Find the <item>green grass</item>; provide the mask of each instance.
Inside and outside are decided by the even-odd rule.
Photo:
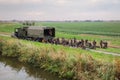
[[[20,25],[22,24],[16,23],[0,23],[0,32],[5,32],[10,33],[14,32],[14,29],[22,26]]]
[[[97,50],[105,51],[110,52],[116,53],[120,54],[120,49],[118,48],[114,48],[104,49],[98,48]]]
[[[64,46],[57,45],[47,44],[36,42],[24,40],[16,39],[9,37],[4,37],[0,36],[0,52],[2,52],[2,56],[13,57],[17,57],[19,61],[27,63],[29,63],[35,66],[40,67],[51,72],[51,73],[55,73],[59,75],[59,76],[67,79],[68,80],[74,80],[72,79],[79,80],[89,80],[87,79],[94,80],[113,80],[119,78],[120,72],[120,57],[95,52],[79,49],[81,48],[72,48]],[[97,42],[97,44],[100,40],[104,40],[109,42],[111,46],[120,46],[120,23],[118,22],[40,22],[35,25],[54,26],[56,29],[56,37],[63,37],[68,39],[76,37],[78,39],[87,39],[90,41],[96,40]],[[18,23],[0,23],[0,33],[4,32],[5,33],[10,33],[14,32],[14,28],[21,27],[22,25]],[[114,52],[119,53],[120,49],[114,48],[110,48],[106,49],[100,49],[102,50],[110,52]],[[110,35],[108,36],[102,36],[104,35]],[[94,35],[90,35],[90,34],[94,34]],[[99,34],[100,35],[95,35],[97,34]],[[83,34],[86,33],[88,34]]]
[[[116,36],[120,36],[120,22],[40,22],[35,25],[38,25],[51,26],[55,27],[57,31],[62,32],[70,33],[75,34],[82,34],[80,33],[85,34],[94,34],[105,35]]]
[[[38,47],[38,48],[51,49],[51,48],[55,50],[56,51],[62,51],[68,53],[70,54],[68,55],[82,54],[84,54],[91,55],[94,59],[103,61],[108,62],[110,61],[111,63],[115,57],[116,58],[118,57],[110,55],[98,53],[96,52],[92,52],[88,50],[84,50],[80,48],[73,48],[65,46],[57,45],[48,44],[37,42],[25,40],[13,39],[14,38],[0,36],[0,38],[7,40],[14,40],[12,41],[17,40],[18,40],[22,42],[23,44],[31,44]],[[32,45],[28,45],[30,46]],[[104,61],[103,59],[104,57]]]
[[[0,51],[3,53],[0,55],[10,57],[16,57],[19,61],[23,62],[28,63],[37,67],[40,67],[46,70],[59,75],[59,76],[67,79],[68,80],[89,80],[87,79],[94,80],[114,80],[116,76],[116,78],[120,77],[114,74],[118,74],[119,76],[119,67],[120,63],[119,57],[117,57],[110,55],[102,54],[89,51],[81,50],[83,49],[78,49],[56,45],[47,44],[36,42],[24,40],[16,39],[8,37],[1,37],[0,35]],[[116,60],[117,58],[117,62]]]
[[[60,77],[66,78],[68,80],[74,79],[77,80],[89,80],[87,79],[94,80],[114,80],[116,76],[116,78],[118,78],[120,74],[120,57],[95,52],[79,49],[81,48],[72,48],[64,46],[57,45],[47,44],[36,42],[24,40],[16,39],[8,37],[4,37],[0,36],[0,53],[1,51],[3,56],[12,57],[16,57],[22,62],[26,62],[38,67],[38,66],[53,73],[57,73]],[[35,25],[54,26],[56,29],[56,37],[63,37],[68,39],[76,37],[78,39],[87,39],[90,41],[96,40],[97,42],[97,44],[100,40],[104,40],[109,42],[111,46],[120,46],[120,22],[40,22]],[[0,23],[0,33],[4,32],[5,33],[10,33],[14,32],[14,28],[21,27],[22,25],[18,23]],[[100,49],[102,50],[110,52],[114,52],[119,53],[120,49],[114,48],[110,48],[106,49]],[[102,36],[104,35],[110,35],[108,36]],[[95,35],[90,35],[90,34],[94,34]]]
[[[94,34],[94,31],[99,32],[109,32],[113,34],[114,33],[120,33],[120,22],[38,22],[40,23],[36,23],[36,25],[53,26],[56,28],[56,37],[63,37],[68,39],[76,37],[76,38],[80,40],[81,39],[88,39],[90,41],[96,40],[99,46],[99,41],[101,40],[108,41],[110,46],[120,46],[120,36],[110,36],[94,35],[89,35],[93,33],[87,34],[79,34],[83,31],[92,31]],[[14,33],[14,28],[21,27],[22,27],[22,25],[18,23],[0,23],[0,33],[2,32],[6,33],[10,33],[10,35],[13,31]],[[107,48],[109,49],[105,49],[105,51],[116,52],[118,53],[120,51],[119,49],[111,48],[113,49]]]
[[[46,26],[50,26],[50,27],[52,26],[56,28],[57,32],[62,32],[74,34],[92,34],[99,35],[97,34],[101,35],[105,35],[116,36],[120,36],[120,22],[37,22],[36,25],[41,26],[39,25]],[[0,32],[13,32],[14,30],[14,28],[19,27],[23,26],[22,25],[18,23],[0,23]]]

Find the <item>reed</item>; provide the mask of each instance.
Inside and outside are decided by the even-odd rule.
[[[63,49],[63,48],[59,50],[54,47],[50,46],[46,47],[40,47],[36,46],[31,43],[27,43],[20,41],[22,40],[14,39],[4,39],[0,38],[0,51],[2,52],[2,56],[11,57],[15,57],[20,61],[26,63],[28,63],[35,66],[36,67],[43,68],[43,69],[48,71],[54,74],[56,74],[60,76],[58,77],[64,78],[68,80],[109,80],[120,79],[120,59],[115,59],[113,63],[111,61],[110,63],[106,62],[99,61],[95,59],[91,56],[86,54],[80,53],[75,53],[71,54]]]

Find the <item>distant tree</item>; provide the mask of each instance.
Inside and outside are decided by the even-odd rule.
[[[35,22],[32,22],[33,27],[35,24]]]
[[[25,21],[24,23],[23,21],[22,25],[26,25]]]
[[[28,27],[29,23],[29,22],[27,21],[25,22]]]

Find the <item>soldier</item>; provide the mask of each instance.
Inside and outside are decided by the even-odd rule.
[[[51,43],[54,44],[54,39],[53,40],[52,38]]]
[[[42,43],[45,43],[45,39],[42,39]]]
[[[59,44],[62,45],[62,38],[59,38]]]
[[[53,31],[49,30],[49,35],[52,36],[52,32]]]
[[[101,39],[100,44],[100,48],[103,48],[103,41]]]
[[[57,38],[54,39],[54,44],[57,45]]]
[[[66,40],[65,43],[66,46],[70,45],[69,44],[69,40]]]
[[[82,42],[80,41],[78,41],[77,46],[77,47],[81,47]]]
[[[84,41],[85,40],[81,39],[81,47],[85,46],[84,45]]]
[[[93,49],[96,49],[96,41],[94,39],[93,44]]]
[[[61,39],[61,43],[63,46],[64,40],[64,38]]]
[[[72,44],[72,39],[70,39],[69,47],[70,46],[72,46],[73,42]]]
[[[56,40],[58,45],[59,43],[60,45],[60,39],[58,38]]]
[[[74,43],[76,43],[76,38],[73,39]]]
[[[91,42],[88,42],[88,46],[91,50],[92,46]]]
[[[106,40],[105,47],[108,48],[108,44]]]
[[[51,41],[52,40],[48,39],[48,43],[51,43]]]
[[[85,42],[85,46],[88,47],[88,40],[86,38]]]
[[[108,43],[107,42],[103,42],[104,45],[103,48],[107,48],[108,47]]]
[[[56,38],[57,39],[56,37],[54,40],[54,44],[57,44]]]
[[[62,45],[66,46],[64,45],[66,45],[66,41],[63,37],[62,40]]]
[[[76,41],[77,42],[75,37],[74,39],[73,37],[73,47],[77,46],[76,45]]]

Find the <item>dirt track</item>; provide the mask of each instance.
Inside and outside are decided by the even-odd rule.
[[[92,50],[92,48],[90,51],[101,53],[106,54],[110,54],[114,56],[120,56],[120,54],[118,53],[108,52],[96,50]]]
[[[96,50],[90,49],[89,50],[93,52],[97,52],[103,54],[107,54],[110,55],[108,54],[115,56],[120,56],[120,54],[118,53],[108,52]],[[0,34],[0,36],[4,36],[11,37],[11,35],[4,34]]]
[[[4,34],[0,34],[0,36],[4,36],[11,37],[10,35]]]

